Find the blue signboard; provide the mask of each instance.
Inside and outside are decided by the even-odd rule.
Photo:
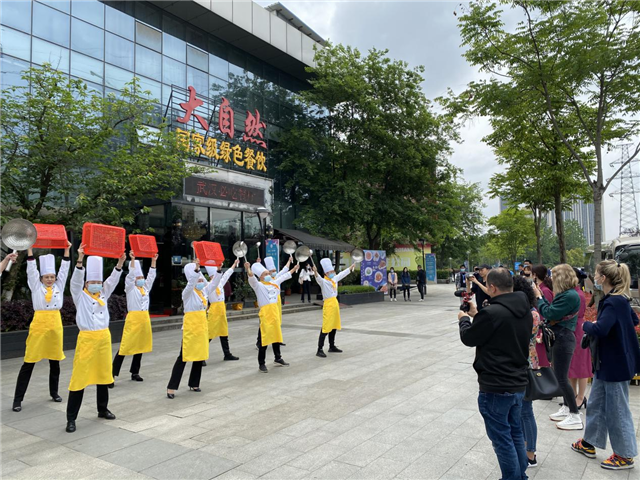
[[[425,254],[425,263],[426,277],[428,282],[436,282],[437,280],[436,262],[436,258],[435,254]]]
[[[360,265],[361,273],[361,284],[367,286],[373,286],[378,290],[387,284],[386,253],[385,251],[372,250],[364,250],[364,258]]]
[[[266,257],[272,257],[275,265],[278,271],[280,270],[279,259],[279,239],[266,239]]]

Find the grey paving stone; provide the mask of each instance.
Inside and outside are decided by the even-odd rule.
[[[105,455],[101,458],[106,461],[139,472],[158,464],[189,452],[189,449],[164,441],[155,439],[151,439],[146,441],[121,449]]]
[[[389,444],[379,443],[370,440],[362,443],[338,458],[336,460],[340,462],[346,463],[360,467],[364,467],[379,457],[393,447]]]
[[[311,473],[306,470],[299,469],[288,465],[283,465],[260,477],[261,479],[272,480],[294,480],[301,479],[306,477]]]
[[[2,470],[1,468],[2,477],[5,478],[16,474],[22,470],[27,468],[31,468],[27,464],[18,460],[13,460],[2,463]]]
[[[39,442],[42,440],[40,437],[30,434],[21,431],[5,425],[2,425],[0,432],[0,438],[1,442],[0,453],[17,448],[23,448],[31,444]]]
[[[193,451],[162,462],[140,472],[154,478],[165,480],[171,480],[179,478],[183,479],[204,480],[213,478],[235,468],[238,464],[235,462],[200,451]]]
[[[335,461],[333,461],[312,472],[309,478],[318,479],[326,479],[339,480],[348,478],[359,470],[359,467]]]
[[[407,463],[397,461],[381,457],[375,460],[363,468],[351,475],[348,479],[361,480],[385,480],[395,478],[395,476],[407,467]]]
[[[260,476],[264,475],[284,465],[292,460],[301,456],[303,452],[291,449],[285,445],[274,449],[238,467],[241,470]]]
[[[65,444],[69,448],[96,457],[100,457],[107,454],[121,449],[125,449],[131,446],[148,440],[148,437],[120,429],[113,429],[105,432],[82,438],[77,439]]]
[[[335,445],[325,444],[317,447],[287,463],[287,464],[297,468],[311,471],[315,470],[328,463],[344,453],[344,448]]]

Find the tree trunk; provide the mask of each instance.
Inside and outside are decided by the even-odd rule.
[[[592,271],[595,271],[595,267],[602,259],[602,193],[598,187],[594,187],[593,191],[594,211],[594,254],[592,260]]]
[[[11,270],[5,274],[4,279],[2,279],[2,301],[8,301],[12,300],[13,295],[16,285],[19,271],[26,256],[26,252],[19,252],[18,258],[15,263],[11,265]]]
[[[534,226],[536,239],[536,243],[537,263],[542,265],[542,255],[541,234],[541,230],[542,212],[538,209],[532,209],[534,218]]]
[[[556,230],[558,241],[560,256],[560,263],[566,263],[566,248],[564,228],[564,222],[562,214],[562,199],[560,193],[556,192],[554,195],[555,212],[556,222]]]

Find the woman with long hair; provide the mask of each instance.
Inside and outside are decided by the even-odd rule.
[[[576,393],[576,402],[579,409],[587,406],[586,392],[587,390],[588,379],[592,377],[592,366],[590,349],[581,349],[581,342],[584,334],[583,327],[586,308],[586,297],[579,283],[575,288],[580,297],[580,309],[578,315],[578,319],[574,333],[576,345],[569,369],[569,377],[572,387]],[[577,268],[573,268],[579,281],[586,279],[586,274]]]
[[[534,281],[545,299],[550,303],[552,302],[554,297],[552,280],[548,275],[548,268],[544,265],[540,264],[532,267],[531,269]],[[536,343],[536,350],[540,367],[550,367],[550,362],[548,358],[546,348],[543,342]],[[544,316],[540,318],[544,321]]]

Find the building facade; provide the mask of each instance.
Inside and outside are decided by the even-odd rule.
[[[184,160],[202,165],[205,171],[185,180],[182,193],[169,202],[149,202],[150,214],[141,216],[138,228],[157,236],[161,257],[152,309],[157,312],[175,311],[180,303],[182,267],[193,258],[191,243],[198,240],[221,242],[227,259],[234,260],[230,246],[242,238],[250,247],[261,239],[262,227],[256,212],[259,207],[266,207],[271,213],[268,223],[275,228],[293,228],[296,207],[286,201],[283,179],[270,152],[277,146],[278,135],[302,111],[295,94],[308,87],[306,67],[314,65],[314,48],[321,48],[323,40],[282,5],[276,4],[266,9],[248,0],[207,0],[171,2],[152,1],[44,0],[3,0],[0,4],[1,86],[26,85],[21,75],[29,67],[48,63],[71,77],[83,79],[90,89],[101,94],[117,93],[135,76],[157,102],[158,113],[166,117],[181,140],[190,144],[192,156]],[[258,250],[251,248],[249,258],[255,258]]]
[[[572,204],[571,209],[562,212],[563,218],[564,221],[573,220],[577,221],[583,229],[584,236],[588,245],[593,245],[595,232],[594,223],[595,214],[593,203],[587,203],[581,200],[578,200]],[[552,211],[547,213],[545,217],[547,226],[552,229],[555,234],[556,232],[555,212]],[[603,215],[602,224],[603,239],[604,239],[605,225],[605,219]]]

